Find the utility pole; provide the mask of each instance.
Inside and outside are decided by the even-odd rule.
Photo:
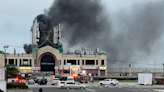
[[[154,74],[156,79],[156,74],[155,71],[156,73],[155,68],[155,64],[156,60],[154,60]]]
[[[163,79],[164,77],[164,63],[163,65]]]
[[[4,54],[5,58],[5,67],[6,65],[6,50],[9,46],[8,45],[3,47],[5,52]]]
[[[58,69],[59,79],[60,77],[60,67],[61,59],[59,59],[58,62]]]

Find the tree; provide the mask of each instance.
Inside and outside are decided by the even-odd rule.
[[[15,66],[7,65],[7,78],[14,78],[18,76],[19,76],[19,71],[16,67],[15,69]]]

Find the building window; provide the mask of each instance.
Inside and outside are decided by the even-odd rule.
[[[70,71],[68,70],[63,70],[63,73],[70,73]]]
[[[31,64],[31,58],[30,60],[30,66]]]
[[[21,58],[20,61],[19,65],[23,65],[21,63]]]
[[[82,65],[84,65],[84,60],[82,60]]]
[[[23,65],[28,65],[28,59],[23,59]]]
[[[104,60],[101,60],[101,65],[104,65]]]
[[[14,65],[14,59],[9,59],[9,65]]]
[[[78,66],[80,63],[78,59],[78,61]]]
[[[95,65],[95,60],[86,60],[86,64],[84,65]]]
[[[15,65],[17,65],[17,59],[15,59]]]
[[[64,65],[66,65],[66,60],[64,60]]]
[[[67,63],[71,63],[71,65],[76,65],[76,60],[67,60]]]
[[[96,60],[96,65],[98,65],[98,60]]]

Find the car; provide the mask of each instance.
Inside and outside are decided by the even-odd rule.
[[[53,85],[58,83],[60,81],[59,78],[55,78],[51,80],[51,84]]]
[[[28,82],[28,84],[34,84],[36,82],[32,79],[29,79]]]
[[[116,79],[112,79],[112,81],[116,82],[117,85],[118,83],[120,82]]]
[[[64,87],[64,88],[68,89],[72,88],[76,88],[85,89],[86,87],[86,86],[81,84],[77,82],[73,83],[75,82],[65,82]]]
[[[74,77],[70,76],[67,77],[67,82],[74,82]]]
[[[114,87],[117,83],[118,85],[118,81],[115,80],[117,79],[106,79],[104,80],[99,82],[100,87],[101,86],[108,85],[114,85]]]
[[[64,85],[66,81],[59,81],[57,85],[57,87],[63,89],[64,87]]]
[[[42,85],[46,84],[47,86],[47,79],[40,79],[38,82],[39,85],[41,85],[44,84]]]

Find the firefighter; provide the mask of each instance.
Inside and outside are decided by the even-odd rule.
[[[43,92],[42,87],[41,89],[40,87],[39,92]]]

